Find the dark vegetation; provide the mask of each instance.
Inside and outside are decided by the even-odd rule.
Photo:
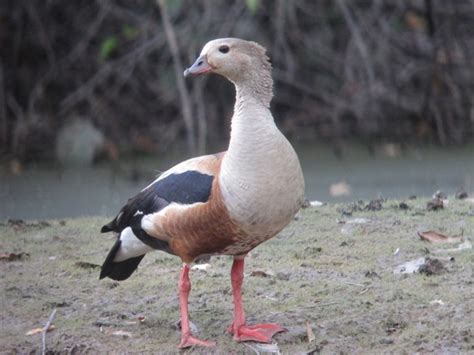
[[[183,67],[192,63],[204,43],[213,38],[231,36],[255,40],[267,47],[275,69],[276,95],[273,107],[280,126],[290,138],[302,140],[327,139],[336,144],[344,139],[356,137],[369,141],[388,138],[395,140],[429,141],[444,144],[462,144],[473,138],[474,128],[474,2],[469,0],[443,1],[430,0],[382,1],[240,0],[236,1],[144,0],[81,0],[77,1],[41,0],[5,0],[0,3],[0,152],[20,160],[53,158],[55,139],[62,126],[77,117],[84,117],[103,133],[110,145],[122,153],[135,151],[154,153],[164,152],[175,139],[186,139],[191,153],[205,152],[210,142],[220,148],[227,137],[233,99],[232,87],[223,80],[203,78],[179,84]]]

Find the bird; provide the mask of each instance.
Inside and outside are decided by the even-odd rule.
[[[215,342],[197,338],[191,333],[188,310],[188,299],[191,288],[189,273],[192,263],[199,258],[215,255],[230,255],[233,259],[230,275],[234,307],[233,321],[227,330],[236,341],[255,341],[265,343],[271,342],[274,335],[287,330],[277,323],[246,324],[241,290],[243,285],[245,256],[258,245],[276,235],[291,222],[304,202],[304,179],[298,156],[292,146],[276,125],[270,109],[270,104],[273,94],[272,65],[264,47],[254,42],[236,38],[219,38],[206,43],[195,62],[183,72],[185,77],[197,76],[212,73],[222,76],[234,84],[236,95],[228,149],[224,152],[196,157],[180,163],[161,174],[158,178],[129,200],[112,221],[102,227],[101,232],[117,232],[117,238],[101,267],[100,280],[106,277],[119,281],[128,279],[148,252],[159,250],[179,257],[182,262],[178,285],[181,326],[181,338],[178,348],[196,346],[214,347]]]

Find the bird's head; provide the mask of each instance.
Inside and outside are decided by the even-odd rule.
[[[223,76],[234,82],[250,79],[253,73],[260,72],[268,72],[269,75],[271,70],[271,65],[267,56],[265,48],[254,42],[244,40],[235,38],[224,38],[210,41],[203,48],[199,56],[191,67],[184,72],[184,76],[204,74],[205,73],[215,73]]]

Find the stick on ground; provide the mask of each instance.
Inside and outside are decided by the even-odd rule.
[[[45,355],[46,351],[46,334],[55,316],[57,309],[55,308],[50,315],[48,320],[44,328],[43,327],[42,338],[42,355]]]

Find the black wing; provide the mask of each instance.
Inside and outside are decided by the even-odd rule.
[[[117,216],[110,222],[102,227],[101,233],[113,231],[119,233],[125,228],[129,226],[135,229],[139,226],[136,224],[141,222],[141,218],[145,215],[155,213],[166,207],[173,202],[184,204],[191,204],[199,202],[207,202],[211,192],[214,176],[192,170],[177,174],[171,174],[161,179],[159,179],[135,196],[129,199],[126,205],[122,208]]]

